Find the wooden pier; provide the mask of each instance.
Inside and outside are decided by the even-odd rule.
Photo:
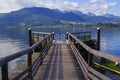
[[[106,53],[101,52],[92,48],[87,45],[81,40],[77,38],[73,35],[69,33],[67,33],[67,38],[66,42],[55,42],[54,39],[54,33],[47,34],[47,35],[43,37],[40,41],[39,32],[33,32],[35,35],[32,34],[31,30],[29,30],[30,46],[30,48],[24,50],[16,53],[12,55],[8,56],[5,57],[0,59],[0,63],[2,75],[2,80],[89,80],[87,79],[96,80],[100,80],[98,79],[107,80],[111,80],[110,78],[102,74],[96,70],[92,67],[93,63],[93,55],[98,56],[103,58],[108,59],[114,62],[120,63],[120,58],[116,56],[111,55]],[[9,75],[8,74],[8,63],[13,60],[22,56],[24,55],[27,55],[27,60],[19,67],[15,70]],[[35,37],[35,42],[33,39],[34,39],[34,38]],[[87,39],[86,37],[85,39]],[[36,35],[37,34],[37,37]],[[32,44],[33,43],[35,44]]]
[[[84,80],[84,77],[79,66],[78,65],[75,59],[75,57],[72,51],[68,45],[69,44],[63,43],[57,43],[53,44],[48,53],[43,61],[43,64],[42,65],[38,70],[33,80]]]
[[[62,42],[64,43],[54,43],[51,47],[42,63],[41,67],[39,67],[33,79],[34,80],[69,80],[67,79],[72,80],[85,80],[80,67],[79,66],[75,58],[74,53],[73,53],[71,48],[70,47],[66,42]],[[23,62],[25,63],[11,73],[10,78],[10,80],[11,80],[16,76],[21,73],[21,72],[27,68],[27,62]],[[40,53],[36,52],[34,52],[32,56],[32,60],[34,60],[31,62],[34,62],[37,57],[38,57]],[[22,78],[20,79],[22,80]]]

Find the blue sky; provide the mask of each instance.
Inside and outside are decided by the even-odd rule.
[[[89,13],[89,12],[93,13],[97,15],[103,15],[107,13],[108,13],[120,16],[120,0],[2,0],[0,3],[0,13],[5,13],[21,9],[21,8],[30,7],[45,7],[53,9],[58,9],[62,11],[67,10],[75,10],[82,11],[84,13]]]

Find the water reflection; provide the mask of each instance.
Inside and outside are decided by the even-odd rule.
[[[106,29],[101,29],[101,51],[113,54],[113,55],[120,56],[120,50],[119,52],[120,48],[119,45],[120,47],[120,38],[119,33],[120,35],[120,29],[118,28],[119,29],[115,28],[112,28],[108,29],[104,28]]]
[[[11,29],[5,28],[0,28],[0,58],[3,57],[10,55],[22,50],[28,48],[26,47],[30,47],[28,45],[27,32],[23,30],[19,29],[13,29],[9,28]],[[8,67],[9,65],[9,72],[13,71],[15,69],[26,60],[26,56],[23,56],[19,58],[9,62],[8,65],[9,63]]]
[[[10,62],[9,63],[9,73],[10,73],[14,70],[18,68],[22,63],[23,65],[23,63],[26,59],[27,56],[25,56],[27,55],[23,56],[14,60]]]
[[[10,55],[23,49],[29,47],[25,44],[24,43],[26,42],[18,40],[7,39],[3,39],[1,40],[0,41],[0,57],[2,57]],[[23,43],[23,44],[22,45],[22,43]]]

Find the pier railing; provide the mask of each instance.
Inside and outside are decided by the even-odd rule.
[[[82,32],[70,33],[74,35],[79,39],[84,40],[90,40],[91,38],[91,32],[89,31],[85,32]]]
[[[21,57],[22,56],[27,55],[27,62],[28,66],[27,69],[26,69],[12,79],[13,80],[17,80],[22,78],[22,80],[28,80],[26,79],[31,80],[32,80],[33,76],[34,78],[35,73],[37,70],[37,69],[40,65],[41,64],[42,64],[43,59],[47,53],[47,51],[48,51],[51,44],[52,44],[53,38],[53,34],[51,33],[46,36],[42,39],[37,42],[38,43],[32,44],[32,34],[31,30],[29,30],[30,46],[30,47],[26,49],[21,51],[5,57],[1,58],[0,57],[0,62],[1,72],[2,80],[9,80],[10,78],[9,79],[8,68],[8,64],[9,62]],[[32,61],[32,55],[33,53],[36,49],[40,52],[38,57],[37,58],[33,63]]]
[[[77,38],[73,35],[69,33],[67,33],[67,38],[70,43],[70,45],[73,51],[78,63],[81,68],[84,75],[86,79],[87,80],[88,80],[88,78],[92,79],[93,80],[99,80],[100,79],[105,80],[109,80],[111,79],[97,71],[91,67],[91,66],[93,59],[93,55],[95,55],[106,59],[110,60],[119,64],[120,62],[120,57],[119,57],[109,54],[101,52],[102,51],[95,50],[88,46],[83,42],[79,39]],[[83,51],[83,48],[86,52],[87,50],[88,56],[88,61],[85,61],[85,60],[82,55],[81,52],[81,48],[80,50],[81,46]]]

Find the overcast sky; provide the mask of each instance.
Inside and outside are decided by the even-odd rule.
[[[22,8],[29,7],[45,7],[53,9],[59,9],[63,11],[66,10],[74,10],[83,11],[81,12],[86,13],[91,12],[97,15],[102,15],[108,13],[120,16],[120,0],[1,0],[0,5],[0,13],[7,13],[13,11],[18,10]]]

